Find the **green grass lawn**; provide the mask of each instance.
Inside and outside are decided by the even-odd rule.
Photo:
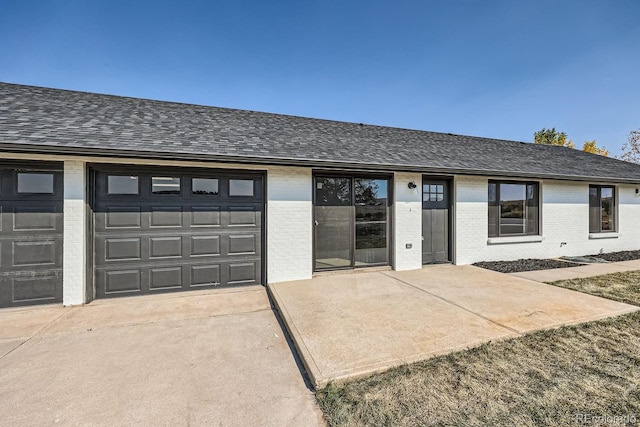
[[[331,384],[317,393],[317,398],[328,422],[332,426],[467,425],[640,425],[640,311],[614,318],[534,333],[513,339],[488,343],[480,347],[393,369],[384,373],[338,385]],[[558,282],[552,284],[640,306],[640,272],[625,272],[591,278]],[[588,418],[605,416],[609,418]],[[591,424],[580,422],[590,420]]]

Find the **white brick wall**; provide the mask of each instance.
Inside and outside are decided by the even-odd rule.
[[[269,167],[267,173],[267,280],[271,283],[312,278],[313,229],[312,222],[313,215],[312,196],[312,172],[310,168],[276,167]]]
[[[615,238],[597,239],[589,238],[588,182],[539,181],[542,189],[542,210],[541,229],[542,241],[493,244],[488,243],[488,225],[487,186],[488,178],[456,177],[456,264],[466,264],[478,261],[509,260],[524,258],[546,258],[581,255],[625,250],[640,249],[640,197],[635,194],[635,186],[618,185],[618,231]]]
[[[267,170],[266,220],[267,224],[267,281],[278,282],[311,278],[313,273],[313,241],[312,168],[307,168],[192,162],[153,161],[134,159],[113,159],[34,155],[11,155],[1,154],[5,158],[64,161],[65,184],[64,189],[64,305],[81,304],[85,302],[87,233],[86,228],[86,188],[85,166],[87,162],[122,163],[167,166],[202,167],[259,170]],[[553,181],[540,181],[542,188],[542,242],[487,244],[487,178],[458,176],[454,180],[454,263],[467,264],[482,260],[503,260],[523,258],[541,258],[635,249],[640,249],[640,196],[635,194],[636,186],[618,185],[618,238],[590,239],[588,231],[588,183]],[[422,228],[421,195],[421,173],[396,173],[394,177],[393,223],[392,240],[393,265],[396,270],[421,269]],[[414,180],[418,185],[415,190],[409,190],[406,184]],[[412,244],[412,249],[406,249],[407,242]]]
[[[403,270],[418,269],[422,267],[422,195],[421,191],[422,175],[415,173],[395,173],[394,180],[393,225],[393,257],[395,270]],[[410,190],[408,186],[409,181],[415,181],[417,188]],[[408,243],[412,245],[411,249],[405,248]]]
[[[64,230],[63,253],[63,302],[64,306],[81,304],[85,303],[86,275],[86,246],[87,242],[86,225],[86,168],[84,162],[67,160],[64,164]]]

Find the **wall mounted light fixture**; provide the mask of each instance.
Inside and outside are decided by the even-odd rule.
[[[415,182],[416,181],[410,181],[408,184],[408,188],[412,190],[416,188],[417,186]]]

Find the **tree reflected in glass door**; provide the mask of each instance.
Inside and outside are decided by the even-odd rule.
[[[355,266],[361,266],[371,264],[382,264],[388,262],[387,228],[387,212],[388,180],[384,179],[365,179],[355,178]]]

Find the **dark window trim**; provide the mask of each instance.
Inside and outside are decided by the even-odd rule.
[[[538,236],[541,236],[541,222],[542,216],[541,199],[541,185],[539,181],[500,180],[498,179],[488,179],[487,192],[490,184],[496,184],[496,188],[495,203],[488,199],[488,220],[487,229],[489,238],[504,237]],[[531,185],[536,186],[537,216],[537,224],[535,232],[527,232],[526,227],[528,208],[526,204],[528,200],[525,198],[525,233],[509,234],[502,234],[500,231],[500,215],[499,211],[500,203],[500,185],[506,185],[511,184],[524,185],[526,190],[526,186]],[[491,227],[491,222],[492,208],[498,207],[498,211],[496,232],[492,234]]]
[[[589,201],[589,234],[612,233],[618,233],[618,207],[617,186],[610,184],[589,184],[589,193],[592,188],[597,190],[598,209],[599,215],[597,219],[598,226],[598,230],[596,230],[591,227],[591,223],[593,222],[591,201]],[[603,230],[602,227],[602,198],[601,193],[603,188],[612,188],[612,214],[613,226],[611,230]]]

